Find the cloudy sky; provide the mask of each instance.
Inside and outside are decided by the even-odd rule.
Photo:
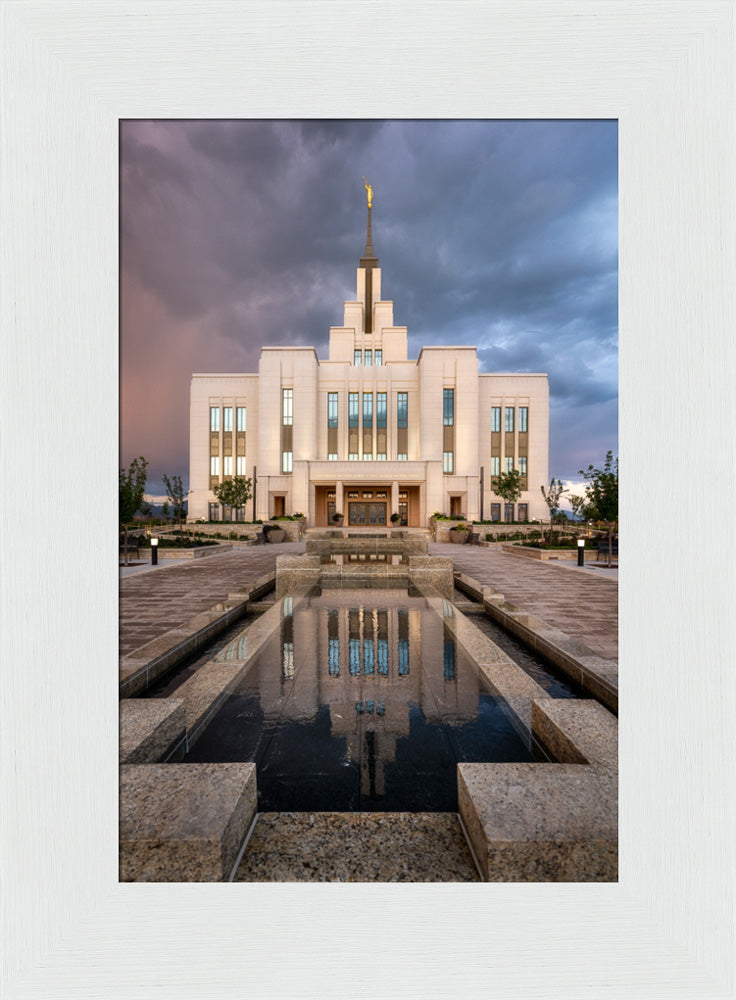
[[[548,372],[550,389],[550,475],[576,483],[579,468],[602,464],[607,449],[617,452],[617,124],[613,121],[128,121],[121,123],[121,466],[141,454],[149,460],[148,493],[162,493],[162,474],[179,474],[188,488],[188,393],[192,372],[256,372],[261,344],[309,344],[326,359],[329,326],[342,324],[343,302],[355,296],[355,271],[365,243],[365,174],[373,188],[373,245],[382,270],[382,295],[394,302],[394,322],[408,327],[410,357],[416,357],[423,344],[475,344],[484,372]]]

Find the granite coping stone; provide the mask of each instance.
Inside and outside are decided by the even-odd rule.
[[[184,702],[180,699],[123,699],[120,703],[120,764],[152,763],[160,761],[174,745],[185,736],[186,724]]]
[[[458,764],[458,793],[461,816],[486,881],[617,881],[617,782],[615,773],[604,767],[564,763],[506,763],[502,764]]]
[[[534,732],[552,753],[558,762],[599,764],[614,771],[618,770],[618,724],[616,718],[596,701],[588,700],[545,698],[534,702],[532,706],[532,723]]]
[[[223,881],[229,878],[256,811],[257,800],[255,764],[250,763],[221,763],[217,764],[147,764],[122,766],[120,772],[120,881],[166,881]]]

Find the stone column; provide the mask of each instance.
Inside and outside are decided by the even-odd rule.
[[[389,512],[389,524],[391,524],[390,517],[393,514],[399,512],[399,485],[397,480],[394,480],[391,485],[391,508]]]

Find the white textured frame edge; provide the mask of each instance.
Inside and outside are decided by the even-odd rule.
[[[301,997],[448,996],[714,998],[733,996],[734,810],[733,569],[723,545],[684,531],[677,512],[701,468],[709,471],[707,496],[734,505],[734,400],[734,9],[732,3],[560,3],[318,2],[43,3],[5,1],[3,16],[2,269],[3,486],[7,502],[2,522],[3,750],[2,754],[4,997]],[[115,503],[117,408],[117,127],[123,117],[324,117],[618,117],[621,170],[622,662],[621,876],[619,885],[349,886],[120,885],[117,880],[116,650],[117,602]]]

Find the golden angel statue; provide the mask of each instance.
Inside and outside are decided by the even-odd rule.
[[[373,194],[373,190],[371,185],[367,181],[365,177],[363,177],[365,183],[365,187],[367,192],[367,198],[368,208],[371,208]]]

